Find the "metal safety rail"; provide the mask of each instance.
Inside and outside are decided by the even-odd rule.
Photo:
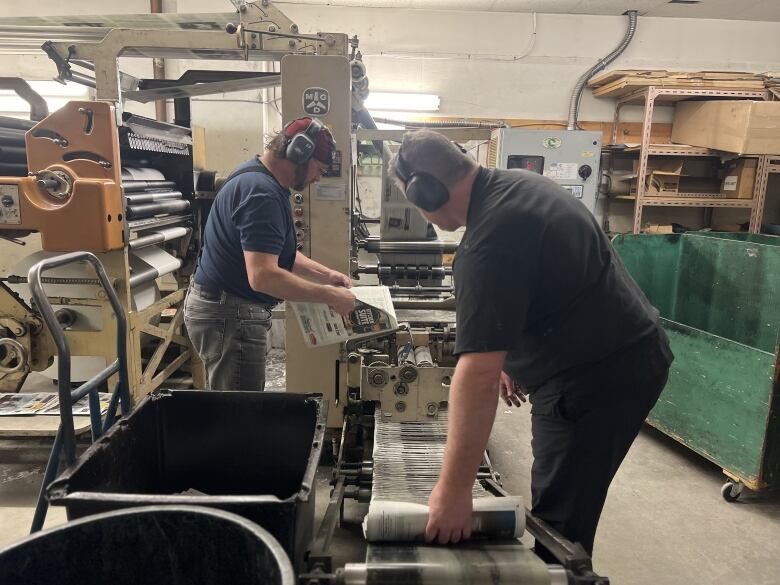
[[[128,414],[130,408],[128,374],[126,358],[127,323],[126,318],[118,297],[100,260],[91,252],[72,252],[38,262],[29,269],[28,281],[35,304],[52,336],[58,351],[58,384],[60,423],[44,475],[31,528],[31,533],[39,531],[43,526],[48,508],[45,492],[47,487],[54,479],[59,468],[60,457],[63,451],[66,465],[70,466],[75,462],[76,440],[72,405],[88,394],[92,442],[96,441],[114,423],[120,401],[123,416]],[[92,264],[99,281],[109,300],[116,318],[117,340],[117,357],[110,365],[75,389],[71,389],[71,357],[70,346],[43,287],[42,273],[47,270],[82,261]],[[118,374],[118,381],[113,391],[104,422],[101,416],[98,388],[114,374]]]

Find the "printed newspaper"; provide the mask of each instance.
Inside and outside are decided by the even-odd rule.
[[[59,415],[59,399],[57,393],[0,393],[0,416],[41,415]],[[73,405],[73,415],[89,415],[89,397],[85,396]],[[111,397],[111,393],[99,393],[99,400],[102,414],[106,413]]]
[[[295,302],[287,301],[295,313],[306,343],[310,347],[317,347],[344,342],[348,340],[374,336],[384,331],[391,331],[397,328],[398,324],[389,290],[386,286],[359,286],[351,289],[357,298],[355,309],[348,315],[343,317],[324,304]]]
[[[423,541],[428,518],[428,508],[425,504],[379,500],[372,501],[363,523],[364,536],[368,542],[394,541],[401,542]],[[472,537],[490,537],[496,539],[516,539],[521,537],[525,528],[525,511],[522,497],[518,496],[477,498],[473,499]]]

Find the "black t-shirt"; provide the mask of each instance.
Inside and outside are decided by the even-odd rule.
[[[289,190],[281,186],[256,157],[236,168],[217,194],[206,224],[204,239],[195,279],[195,283],[212,286],[254,302],[274,304],[280,300],[253,290],[249,284],[243,252],[248,251],[269,253],[279,256],[278,266],[292,272],[296,254],[296,244]],[[244,169],[254,169],[250,173]]]
[[[481,168],[474,184],[465,233],[455,257],[454,271],[457,305],[456,353],[509,351],[503,369],[526,388],[533,389],[552,377],[573,367],[596,362],[656,331],[659,327],[658,314],[628,273],[592,214],[565,189],[543,176],[523,170],[490,170]]]

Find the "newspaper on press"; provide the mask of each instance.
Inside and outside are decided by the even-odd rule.
[[[354,310],[346,316],[341,316],[324,304],[295,302],[288,301],[295,313],[305,341],[309,347],[318,347],[376,335],[382,332],[395,330],[398,326],[397,319],[388,287],[382,286],[359,286],[351,289],[355,295],[357,300]]]
[[[57,393],[0,393],[0,416],[41,415],[59,415],[59,399]],[[74,415],[89,415],[89,397],[85,396],[74,404],[72,410]],[[99,393],[99,400],[102,414],[106,413],[111,397],[111,393]]]

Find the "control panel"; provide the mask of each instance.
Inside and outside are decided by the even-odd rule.
[[[15,184],[0,184],[0,223],[5,224],[20,224],[22,220],[21,215],[21,209],[19,199],[19,187]]]
[[[598,185],[602,134],[598,132],[554,130],[530,130],[510,128],[495,129],[491,140],[495,149],[495,160],[491,161],[496,168],[513,169],[521,169],[541,174],[553,180],[582,202],[593,213],[595,208]]]
[[[302,193],[294,193],[293,196],[292,206],[293,210],[293,220],[296,237],[296,249],[299,251],[305,252],[305,243],[307,239],[307,232],[308,228],[306,220],[305,197]]]

